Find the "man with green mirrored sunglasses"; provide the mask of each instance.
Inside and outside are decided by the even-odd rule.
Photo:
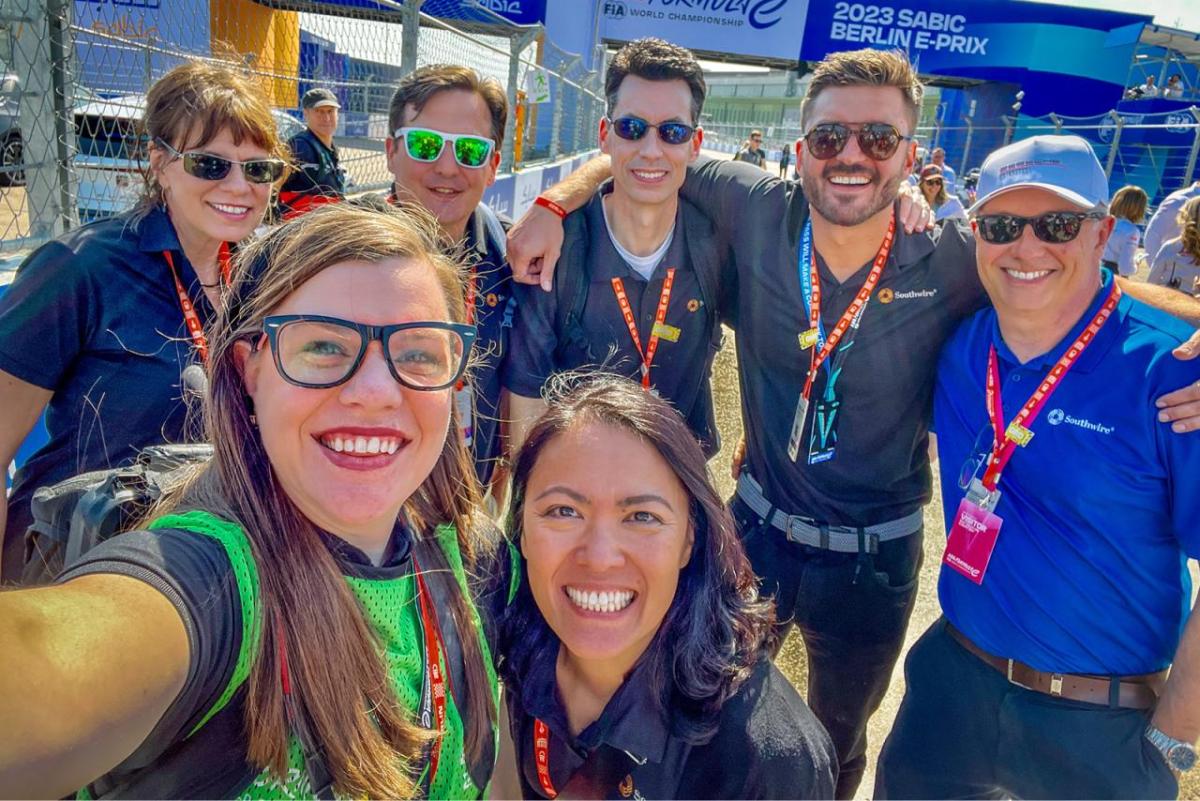
[[[474,458],[477,474],[485,489],[498,477],[495,468],[502,454],[501,442],[503,417],[499,368],[506,357],[516,306],[511,290],[511,272],[505,258],[505,233],[509,224],[482,202],[484,191],[495,182],[508,110],[503,87],[468,68],[455,65],[432,65],[415,70],[400,82],[390,104],[388,129],[392,134],[385,142],[387,165],[395,181],[387,199],[393,204],[418,205],[435,216],[451,247],[463,247],[471,264],[466,319],[478,328],[472,362],[465,379],[456,388],[456,413],[459,429]]]

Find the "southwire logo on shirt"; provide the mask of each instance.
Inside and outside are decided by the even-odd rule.
[[[1111,435],[1115,430],[1115,426],[1108,426],[1082,418],[1074,417],[1066,413],[1060,408],[1055,408],[1048,413],[1047,418],[1048,423],[1055,426],[1065,423],[1074,426],[1105,435]]]
[[[887,304],[897,300],[927,299],[935,297],[938,293],[938,289],[916,289],[905,291],[895,291],[890,288],[883,288],[877,293],[878,300],[882,303]]]

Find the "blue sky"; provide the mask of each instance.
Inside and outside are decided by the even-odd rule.
[[[1057,4],[1079,6],[1137,13],[1149,13],[1154,15],[1156,24],[1172,27],[1177,27],[1200,33],[1200,3],[1195,0],[1085,0],[1074,2],[1066,0],[1054,0]]]

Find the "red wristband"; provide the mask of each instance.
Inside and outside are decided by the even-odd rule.
[[[549,210],[563,220],[567,215],[567,211],[560,205],[544,196],[540,195],[534,199],[534,205],[540,206]]]

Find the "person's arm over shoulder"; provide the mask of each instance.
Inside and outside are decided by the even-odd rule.
[[[763,204],[786,204],[788,184],[747,163],[717,159],[701,155],[687,170],[687,177],[681,189],[681,196],[703,210],[714,223],[718,234],[724,241],[735,242],[744,225],[762,224]]]
[[[1121,277],[1116,277],[1123,291],[1141,301],[1186,322],[1193,327],[1200,327],[1200,300],[1175,290],[1141,281],[1136,281]]]

